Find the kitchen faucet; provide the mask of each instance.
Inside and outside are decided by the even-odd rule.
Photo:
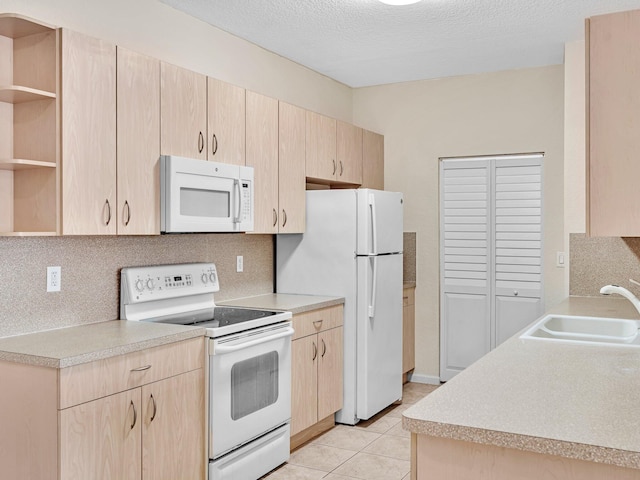
[[[634,306],[640,314],[640,301],[635,295],[625,288],[617,285],[607,285],[601,288],[600,293],[604,295],[610,295],[615,293],[620,295],[628,299]],[[636,285],[640,285],[640,283],[630,278],[630,282]]]

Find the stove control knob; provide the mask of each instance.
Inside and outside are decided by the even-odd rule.
[[[135,287],[137,291],[142,292],[144,289],[144,284],[142,280],[138,279],[135,283]]]
[[[153,279],[148,279],[146,283],[146,285],[149,290],[153,290],[155,286]]]
[[[202,282],[206,284],[208,280],[207,274],[205,273],[203,273],[201,277]]]
[[[209,275],[209,279],[210,279],[212,283],[215,283],[216,279],[216,274],[213,272],[212,271]]]

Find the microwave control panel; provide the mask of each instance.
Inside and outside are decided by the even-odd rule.
[[[240,183],[242,195],[242,202],[241,221],[251,221],[251,207],[252,203],[251,192],[252,190],[250,181],[242,180],[241,179]]]

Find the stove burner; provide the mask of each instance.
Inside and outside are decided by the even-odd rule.
[[[162,323],[168,323],[184,325],[191,325],[212,328],[224,327],[262,318],[276,315],[282,312],[248,309],[232,307],[221,307],[217,306],[210,310],[194,314],[187,314],[178,318],[163,321]]]

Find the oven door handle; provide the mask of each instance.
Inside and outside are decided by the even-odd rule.
[[[222,354],[229,353],[244,349],[250,347],[265,343],[282,338],[292,336],[294,332],[293,328],[290,327],[285,330],[277,334],[271,335],[236,345],[222,345],[218,344],[214,346],[214,355],[218,354]]]

